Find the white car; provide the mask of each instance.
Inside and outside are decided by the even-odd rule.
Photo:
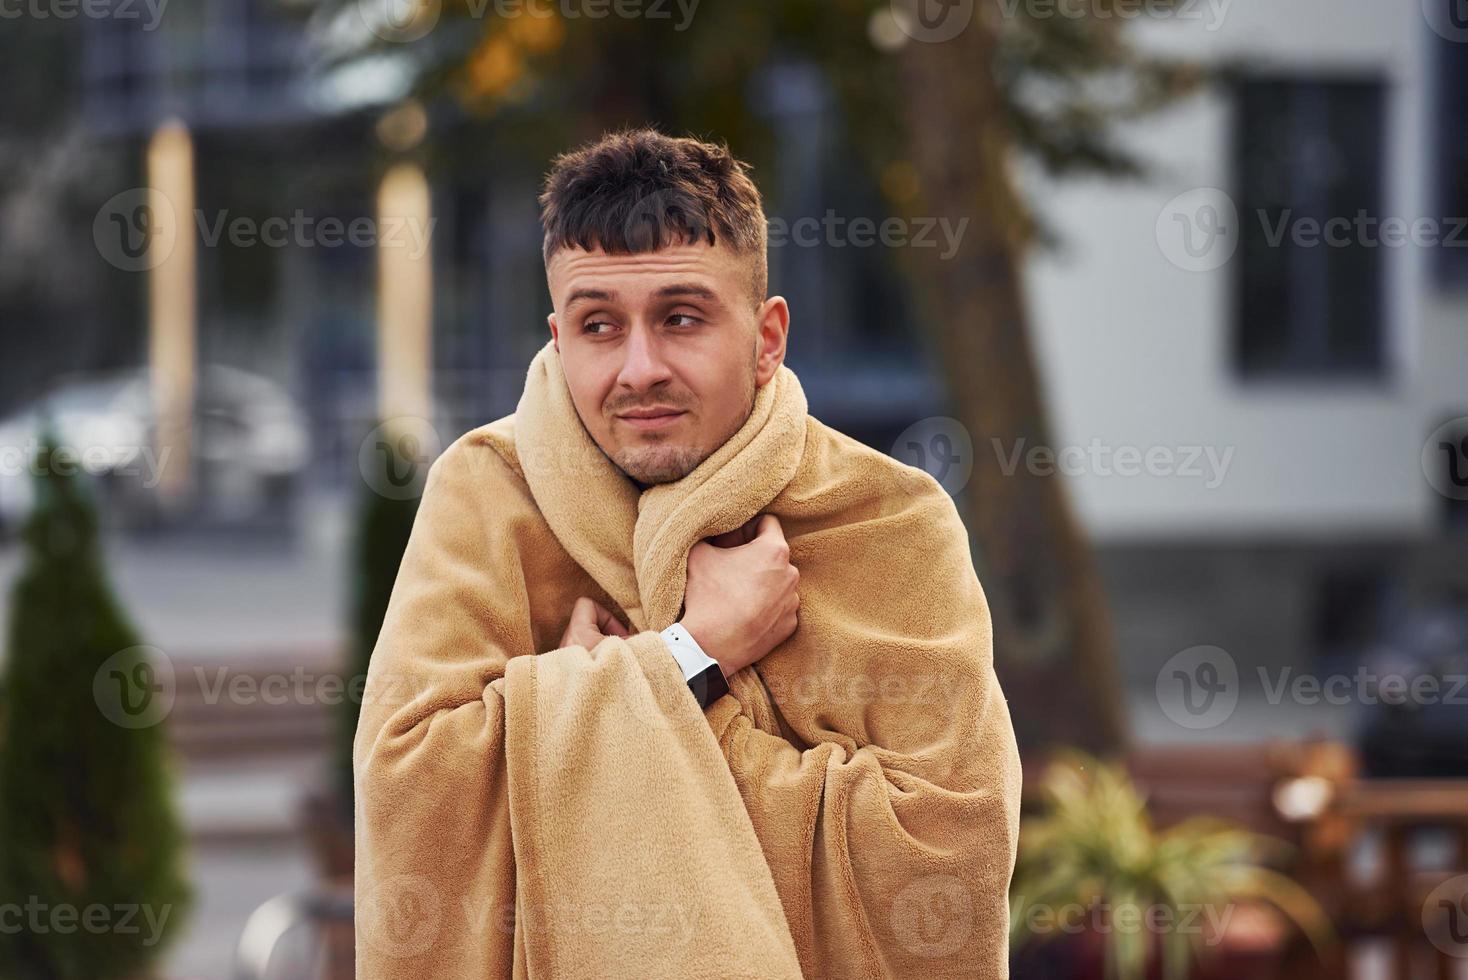
[[[158,452],[154,440],[158,421],[145,368],[59,380],[53,392],[0,423],[0,527],[13,532],[33,507],[35,458],[46,417],[69,462],[92,483],[108,523],[135,524],[155,521],[158,515],[156,491],[171,460]],[[194,473],[197,488],[195,513],[205,513],[212,519],[246,518],[289,497],[309,455],[309,441],[303,417],[292,399],[272,380],[220,364],[201,367],[197,381],[194,430]]]

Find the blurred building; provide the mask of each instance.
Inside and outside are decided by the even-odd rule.
[[[1154,179],[1131,185],[1033,182],[1065,245],[1034,266],[1031,281],[1038,340],[1061,443],[1089,450],[1099,444],[1102,463],[1082,463],[1072,482],[1081,513],[1103,549],[1125,661],[1139,695],[1150,691],[1160,665],[1184,647],[1223,646],[1249,675],[1260,664],[1318,670],[1372,643],[1420,598],[1462,587],[1463,557],[1463,461],[1433,431],[1468,411],[1468,24],[1451,20],[1450,3],[1394,5],[1360,0],[1294,0],[1268,4],[1183,5],[1187,13],[1137,24],[1148,45],[1216,69],[1224,80],[1207,95],[1129,130],[1128,141],[1156,165]],[[1157,452],[1143,475],[1117,475],[1117,451]]]
[[[1082,517],[1101,547],[1129,679],[1146,691],[1162,662],[1185,646],[1217,644],[1242,666],[1327,663],[1372,641],[1403,602],[1452,582],[1464,506],[1442,492],[1468,463],[1429,445],[1439,424],[1468,414],[1468,227],[1468,44],[1452,19],[1363,0],[1295,0],[1268,5],[1190,4],[1135,24],[1146,43],[1217,69],[1222,81],[1200,97],[1132,128],[1125,136],[1155,167],[1153,178],[1132,184],[1027,180],[1062,244],[1033,263],[1030,285],[1039,355],[1063,457]],[[141,171],[150,141],[168,119],[181,119],[193,140],[196,206],[207,221],[284,216],[347,222],[376,213],[385,173],[404,160],[424,169],[433,224],[424,395],[443,440],[514,409],[528,359],[544,340],[547,308],[534,199],[540,169],[505,151],[449,106],[427,106],[419,127],[396,117],[413,73],[390,57],[330,65],[305,10],[268,0],[211,0],[173,7],[154,31],[109,18],[88,20],[82,79],[85,126]],[[355,486],[358,445],[381,411],[379,258],[374,248],[293,241],[283,247],[238,247],[226,240],[198,250],[197,361],[247,368],[287,386],[310,419],[314,485]],[[819,417],[882,449],[913,421],[944,412],[940,383],[915,347],[912,313],[882,248],[783,247],[771,250],[772,287],[792,300],[792,358]],[[797,63],[772,65],[759,99],[784,145],[772,218],[881,215],[880,197],[851,173],[828,87],[816,71]],[[138,329],[142,278],[113,281],[121,299],[107,314]],[[1029,449],[973,433],[974,450],[1020,461]],[[1386,243],[1388,219],[1406,224],[1406,242]],[[1320,227],[1335,218],[1350,225],[1322,243]],[[1419,242],[1424,221],[1437,243]]]
[[[377,391],[379,277],[375,249],[293,241],[284,247],[233,246],[222,221],[299,216],[312,227],[374,216],[383,173],[399,160],[425,161],[431,208],[431,412],[445,444],[461,431],[514,410],[529,359],[548,336],[536,197],[540,168],[499,150],[448,104],[423,109],[422,127],[404,138],[400,109],[413,73],[390,53],[339,67],[329,62],[333,34],[360,27],[349,6],[339,25],[273,0],[210,0],[170,10],[153,31],[132,20],[101,19],[87,22],[83,102],[87,127],[97,137],[115,142],[141,166],[149,140],[167,120],[182,120],[194,141],[197,206],[205,235],[227,233],[198,251],[198,360],[248,368],[291,386],[309,411],[318,477],[335,487],[355,478],[357,446],[381,409]],[[792,360],[824,417],[878,444],[888,444],[910,421],[936,411],[935,387],[910,348],[901,285],[879,248],[835,250],[791,247],[772,252],[772,287],[790,296],[797,320]],[[792,216],[873,213],[874,189],[854,184],[833,131],[828,94],[819,75],[798,65],[771,71],[767,92],[772,124],[802,150],[787,157],[779,178],[790,199],[771,204]]]

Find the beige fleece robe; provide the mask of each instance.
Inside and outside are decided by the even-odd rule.
[[[993,672],[990,618],[957,511],[937,481],[810,418],[801,385],[788,366],[758,390],[749,420],[686,478],[640,492],[598,449],[577,416],[552,343],[534,357],[516,413],[462,435],[433,463],[365,686],[355,746],[358,978],[834,978],[1007,976],[1008,886],[1015,857],[1021,772],[1007,706]],[[766,512],[779,517],[801,576],[799,626],[789,639],[730,679],[731,693],[701,711],[658,632],[681,616],[689,547]],[[628,624],[634,636],[556,649],[576,598],[590,594]]]

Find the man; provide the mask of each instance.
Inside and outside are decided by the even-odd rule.
[[[1020,771],[1008,710],[993,674],[989,616],[955,508],[935,480],[818,423],[784,358],[791,315],[784,299],[766,295],[765,214],[745,167],[720,147],[643,130],[613,134],[556,160],[541,197],[552,338],[533,360],[516,413],[463,435],[433,464],[367,680],[356,744],[358,977],[999,977],[1007,975],[1008,885],[1015,855]]]

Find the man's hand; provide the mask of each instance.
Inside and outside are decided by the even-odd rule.
[[[777,518],[767,513],[744,527],[695,544],[689,553],[683,625],[708,655],[718,661],[726,676],[760,659],[795,632],[798,621],[799,598],[796,590],[800,573],[789,560],[789,547]]]
[[[590,597],[582,596],[576,601],[567,627],[561,639],[559,647],[578,645],[590,650],[605,637],[611,635],[629,637],[630,633],[615,616]]]

